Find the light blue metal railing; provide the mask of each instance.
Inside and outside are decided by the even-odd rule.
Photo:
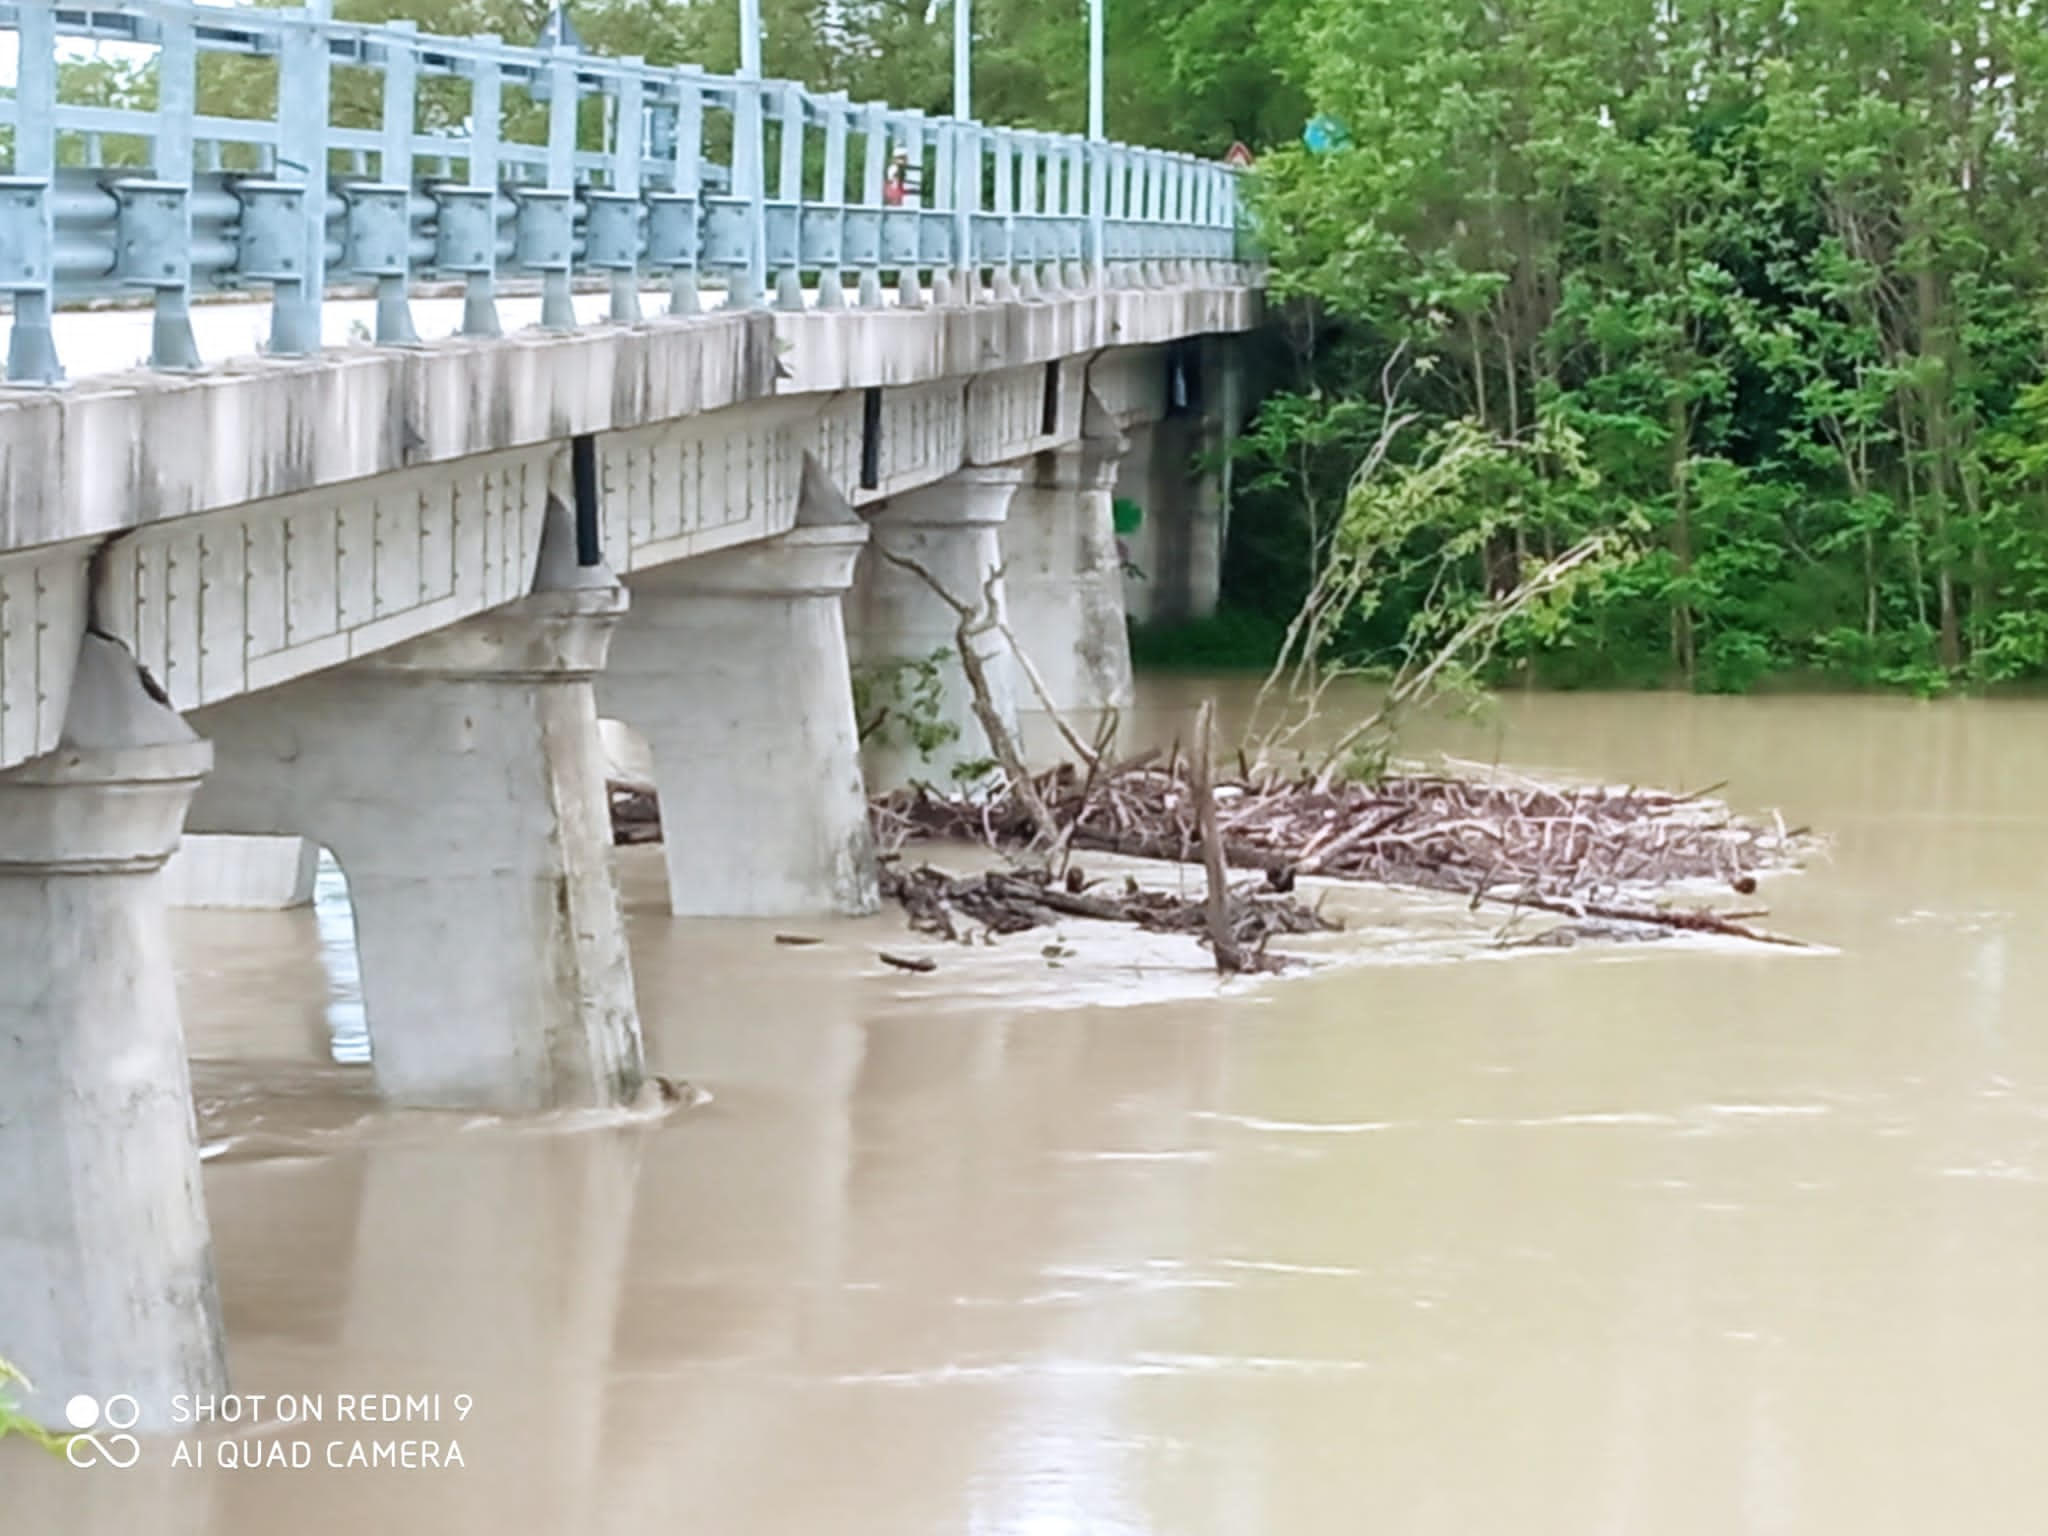
[[[465,335],[498,335],[497,279],[512,273],[540,279],[543,327],[573,328],[572,283],[577,273],[608,275],[612,322],[637,322],[642,275],[668,276],[671,314],[697,313],[701,287],[723,286],[728,306],[883,306],[888,273],[900,306],[938,303],[1167,282],[1239,260],[1235,171],[1191,156],[903,111],[789,83],[647,65],[642,59],[421,33],[413,23],[353,24],[308,11],[128,0],[100,7],[3,0],[0,29],[18,37],[18,79],[0,114],[12,138],[10,174],[0,177],[0,290],[13,298],[7,380],[51,384],[62,378],[50,321],[59,304],[117,294],[154,293],[153,366],[177,371],[201,366],[188,312],[194,291],[272,288],[271,353],[303,356],[320,348],[320,307],[331,284],[374,285],[378,342],[415,342],[408,297],[415,277],[462,278]],[[141,45],[157,97],[154,110],[64,100],[58,62],[81,41]],[[337,74],[351,89],[348,116],[382,115],[375,127],[334,122]],[[276,115],[258,118],[202,112],[267,101],[274,89]]]

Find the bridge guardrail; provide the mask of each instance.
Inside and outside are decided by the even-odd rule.
[[[668,276],[671,313],[697,313],[704,287],[724,286],[727,305],[799,308],[884,305],[883,273],[896,275],[898,304],[979,296],[1022,297],[1102,285],[1153,285],[1240,261],[1236,169],[1188,155],[902,110],[797,85],[547,46],[421,33],[413,22],[347,23],[323,12],[145,0],[89,6],[4,0],[0,28],[18,37],[17,88],[0,106],[13,154],[0,183],[0,291],[13,299],[7,381],[27,385],[62,381],[50,318],[59,305],[118,294],[154,295],[152,366],[175,371],[201,367],[188,312],[193,293],[267,286],[274,292],[269,352],[289,357],[319,350],[321,306],[334,283],[375,287],[377,342],[416,342],[408,300],[414,278],[460,278],[465,285],[463,334],[498,336],[497,279],[515,273],[540,279],[543,327],[573,329],[572,280],[580,273],[609,277],[612,322],[637,322],[642,276]],[[153,48],[154,107],[62,100],[59,58],[81,41]],[[278,102],[270,117],[201,113],[201,61],[246,59],[242,93]],[[376,127],[334,122],[336,69],[355,87],[375,76]]]

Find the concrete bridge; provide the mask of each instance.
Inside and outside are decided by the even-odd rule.
[[[1127,699],[1126,563],[1110,527],[1119,485],[1149,513],[1133,555],[1146,605],[1187,611],[1213,599],[1220,512],[1190,460],[1232,429],[1239,409],[1230,338],[1258,319],[1257,275],[1239,260],[1232,173],[1178,156],[856,104],[795,85],[275,11],[132,2],[88,10],[17,0],[0,8],[18,46],[10,175],[0,179],[0,290],[10,294],[9,380],[0,403],[0,1349],[38,1383],[31,1408],[53,1424],[72,1393],[135,1395],[146,1427],[166,1422],[172,1393],[223,1389],[222,1342],[161,874],[184,832],[313,839],[348,876],[378,1085],[394,1104],[522,1111],[625,1103],[642,1084],[641,1038],[609,847],[599,715],[630,723],[652,747],[675,912],[711,916],[871,911],[877,898],[864,801],[870,783],[985,753],[951,658],[941,668],[959,739],[925,765],[860,750],[848,663],[924,658],[954,645],[955,615],[924,576],[966,600],[990,592],[1054,705],[1085,710]],[[153,110],[67,101],[60,62],[79,40],[133,48],[154,77]],[[65,309],[118,292],[149,297],[149,371],[94,372],[89,354],[132,320]],[[194,305],[215,290],[269,298],[264,354],[206,359],[199,338],[263,311]],[[199,96],[212,55],[273,72],[277,117]],[[353,122],[332,97],[337,64],[382,80],[371,119]],[[1026,692],[1016,653],[998,634],[986,656],[1004,710]],[[899,151],[913,169],[900,202],[884,177]],[[500,309],[537,308],[538,327],[509,328]]]

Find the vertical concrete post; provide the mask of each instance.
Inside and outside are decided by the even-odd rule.
[[[1214,616],[1220,600],[1227,513],[1221,476],[1206,471],[1190,474],[1187,483],[1188,564],[1186,574],[1185,612],[1192,621]],[[1205,417],[1196,427],[1196,450],[1189,456],[1197,464],[1213,461],[1224,449],[1224,439],[1218,420]]]
[[[1131,705],[1133,696],[1132,672],[1120,563],[1113,521],[1113,492],[1123,440],[1119,437],[1088,437],[1079,447],[1041,454],[1032,461],[1000,534],[1011,632],[1049,698],[1042,702],[1023,679],[1017,688],[1020,708],[1050,707],[1080,724],[1084,716]]]
[[[0,1286],[0,1350],[36,1383],[26,1407],[41,1422],[64,1428],[63,1407],[74,1394],[134,1396],[145,1431],[169,1425],[172,1394],[224,1391],[225,1371],[210,1235],[203,1207],[196,1130],[158,872],[178,841],[188,802],[211,762],[211,748],[148,690],[132,658],[118,643],[89,633],[84,639],[58,749],[0,775]]]
[[[592,683],[627,598],[602,566],[584,571],[589,584],[544,591],[352,665],[206,711],[202,722],[220,747],[218,773],[194,806],[194,825],[217,831],[304,832],[329,847],[349,882],[375,1072],[384,1095],[396,1104],[523,1111],[626,1102],[641,1084],[641,1044],[624,932],[610,859],[610,829]]]
[[[807,456],[798,525],[782,538],[675,563],[634,579],[632,612],[615,639],[597,690],[604,715],[628,722],[645,737],[653,753],[672,910],[679,916],[771,916],[872,912],[879,900],[841,605],[869,531]]]
[[[339,808],[331,846],[350,884],[375,1069],[387,1098],[409,1104],[470,1104],[513,1110],[623,1103],[639,1089],[642,1063],[629,960],[609,856],[610,828],[591,679],[603,664],[609,633],[627,605],[618,587],[542,593],[379,658],[337,683],[353,696],[348,715],[367,726],[361,750],[386,757],[381,794],[364,774],[352,804]]]
[[[870,670],[939,657],[940,722],[957,733],[954,740],[924,755],[891,730],[887,740],[870,740],[864,752],[870,786],[881,788],[919,780],[952,789],[957,766],[990,758],[988,738],[971,711],[971,696],[958,655],[959,614],[947,597],[985,616],[992,604],[997,616],[1006,615],[1000,544],[1000,529],[1024,479],[1024,470],[1014,465],[961,471],[941,482],[889,500],[870,518],[871,543],[860,559],[848,618],[855,663]],[[988,626],[972,641],[988,680],[996,713],[1007,728],[1016,728],[1016,686],[1012,656],[998,629]]]
[[[1242,426],[1249,402],[1241,358],[1227,338],[1206,338],[1188,367],[1192,409],[1171,405],[1162,420],[1134,422],[1127,431],[1131,442],[1120,463],[1116,492],[1141,506],[1144,521],[1131,543],[1131,559],[1138,573],[1127,577],[1124,591],[1128,612],[1141,623],[1180,623],[1212,616],[1218,605],[1228,526],[1231,445]]]

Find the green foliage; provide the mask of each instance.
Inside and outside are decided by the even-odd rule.
[[[944,682],[941,668],[952,653],[943,647],[925,657],[856,666],[852,670],[853,697],[860,741],[903,744],[928,761],[937,750],[959,739],[959,725],[943,718]]]
[[[1284,633],[1284,624],[1267,614],[1227,605],[1206,618],[1171,624],[1133,625],[1129,633],[1133,664],[1146,669],[1203,671],[1264,670],[1277,652]]]
[[[1501,590],[1511,572],[1592,534],[1617,543],[1563,606],[1504,630],[1494,663],[1573,685],[1666,683],[1737,692],[1783,674],[1924,691],[2039,677],[2048,670],[2048,191],[2038,169],[2048,155],[2048,40],[2026,0],[1929,7],[1914,0],[1825,0],[1791,9],[1761,0],[1678,11],[1643,0],[1452,0],[1423,8],[1382,0],[1304,0],[1268,42],[1313,109],[1345,124],[1347,140],[1323,155],[1293,145],[1262,157],[1253,194],[1287,333],[1289,374],[1240,441],[1229,590],[1255,612],[1293,614],[1342,547],[1361,466],[1384,454],[1371,478],[1408,487],[1460,440],[1528,446],[1487,466],[1476,481],[1495,502],[1478,537],[1471,504],[1423,497],[1409,555],[1319,640],[1324,660],[1363,666],[1419,639],[1412,625],[1438,599],[1445,551],[1467,591]]]
[[[26,1388],[29,1384],[20,1371],[4,1358],[0,1356],[0,1441],[12,1434],[20,1434],[55,1454],[62,1454],[67,1437],[52,1434],[25,1416],[17,1406],[13,1389],[18,1386]]]

